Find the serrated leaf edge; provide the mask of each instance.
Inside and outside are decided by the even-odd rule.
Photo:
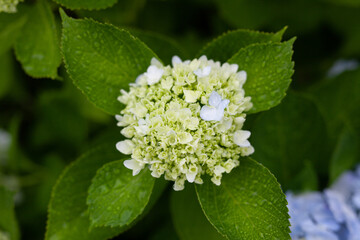
[[[261,34],[268,35],[273,35],[280,34],[280,42],[284,33],[287,29],[288,27],[286,26],[277,32],[269,32],[259,31],[247,29],[242,29],[230,30],[223,33],[210,41],[211,42],[206,43],[196,55],[198,57],[200,57],[207,48],[213,44],[217,42],[223,38],[230,34],[234,34],[240,32],[256,33]],[[239,48],[238,52],[240,50]],[[269,43],[271,43],[270,41]],[[248,46],[250,46],[249,44]]]
[[[249,48],[256,46],[276,45],[289,44],[289,42],[292,46],[296,39],[296,37],[294,37],[284,42],[275,42],[261,43],[257,43],[251,44],[243,48],[242,48],[230,58],[225,62],[230,62],[239,52],[247,50]],[[266,111],[280,104],[282,100],[286,97],[287,93],[288,92],[285,92],[283,97],[276,103],[276,105],[271,106],[262,110],[255,111],[255,112],[251,109],[246,113],[249,114],[253,114],[261,112]],[[291,73],[289,77],[290,80],[287,89],[289,89],[291,83],[292,77],[295,71],[294,69],[295,65],[295,63],[292,59],[294,51],[292,47],[291,48],[291,65],[292,63]],[[245,93],[246,95],[246,90]]]
[[[74,21],[87,21],[92,22],[96,24],[102,25],[109,26],[120,31],[122,31],[126,33],[132,38],[136,41],[139,41],[139,43],[149,50],[154,56],[155,57],[162,62],[162,61],[157,55],[154,51],[138,38],[134,36],[128,31],[124,29],[119,28],[111,24],[107,23],[102,23],[94,20],[90,18],[79,19],[75,19],[68,16],[62,8],[60,8],[59,11],[61,16],[62,22],[61,40],[60,43],[60,52],[64,63],[65,69],[70,78],[76,87],[86,98],[88,101],[98,109],[110,115],[114,115],[119,113],[117,113],[113,113],[95,104],[81,88],[76,84],[75,83],[77,82],[72,76],[69,71],[67,61],[66,61],[63,49],[63,25],[64,27],[63,23],[65,19],[71,19]],[[119,89],[119,95],[120,93],[120,89]],[[149,64],[150,66],[150,61]],[[121,108],[119,111],[120,112]]]

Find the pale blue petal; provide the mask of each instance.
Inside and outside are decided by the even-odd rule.
[[[218,106],[220,103],[222,99],[220,95],[215,91],[213,91],[210,96],[209,99],[209,105],[214,107],[218,107]]]

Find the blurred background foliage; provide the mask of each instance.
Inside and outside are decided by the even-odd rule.
[[[285,189],[300,190],[322,189],[334,180],[342,172],[353,167],[359,162],[360,130],[360,71],[357,67],[360,56],[360,0],[354,0],[187,0],[119,0],[114,6],[101,10],[66,10],[73,17],[90,18],[128,29],[147,44],[168,64],[175,53],[184,59],[191,58],[209,41],[227,31],[241,28],[275,32],[286,26],[285,40],[297,35],[294,50],[295,72],[290,92],[279,106],[269,111],[251,116],[246,124],[252,132],[251,140],[256,150],[253,157],[271,170]],[[47,36],[33,36],[30,32],[42,32],[41,24],[45,24],[37,14],[24,14],[38,2],[34,0],[28,0],[18,6],[18,14],[0,13],[0,130],[0,232],[0,239],[3,230],[16,233],[17,229],[2,220],[4,215],[12,217],[11,199],[15,199],[15,209],[23,239],[42,239],[45,231],[47,209],[52,187],[65,166],[91,147],[108,139],[119,139],[120,135],[114,118],[95,108],[73,85],[63,66],[50,75],[42,74],[41,64],[23,61],[26,48],[36,49],[40,45],[31,45],[31,40],[50,47],[57,53],[60,31],[59,5],[51,1],[47,3],[54,15],[53,30],[58,39],[51,39]],[[187,239],[194,234],[186,220],[186,212],[180,210],[187,208],[179,199],[187,200],[188,191],[194,191],[190,188],[182,193],[164,194],[146,217],[132,229],[122,235],[121,239]],[[189,200],[190,207],[198,214],[199,230],[203,227],[200,223],[206,221],[197,205]],[[49,66],[58,66],[60,59],[56,56]],[[339,75],[345,69],[349,70]]]

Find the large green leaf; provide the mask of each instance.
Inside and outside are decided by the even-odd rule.
[[[91,179],[95,176],[96,172],[100,167],[109,162],[124,158],[115,148],[113,144],[105,144],[107,145],[97,147],[85,154],[65,169],[53,189],[49,207],[48,225],[46,235],[46,240],[52,240],[85,239],[90,240],[107,239],[117,235],[126,229],[120,228],[112,228],[108,227],[94,228],[90,228],[90,223],[86,201],[88,189],[91,183]]]
[[[24,24],[26,20],[26,16],[20,13],[0,13],[0,55],[4,54],[5,52],[11,48],[19,34],[21,29]]]
[[[118,1],[116,0],[54,0],[54,1],[63,6],[70,9],[87,9],[91,10],[107,8],[112,6],[113,5]]]
[[[97,106],[107,112],[113,114],[118,114],[121,108],[121,104],[116,100],[120,93],[120,89],[127,89],[130,82],[134,82],[137,76],[145,71],[150,64],[151,57],[157,57],[147,46],[124,30],[122,30],[110,25],[97,23],[91,20],[77,20],[67,17],[63,11],[61,11],[63,22],[62,49],[67,69],[70,76],[73,80],[75,85]]]
[[[187,185],[185,190],[177,192],[173,191],[171,198],[171,208],[172,216],[176,231],[181,240],[205,239],[208,240],[225,240],[226,238],[221,235],[211,224],[207,219],[204,214],[200,206],[195,193],[193,185]]]
[[[242,48],[252,44],[259,43],[280,42],[283,34],[287,28],[285,28],[276,33],[267,33],[242,29],[234,31],[230,31],[224,34],[207,44],[200,52],[197,56],[206,55],[209,59],[213,59],[221,62],[225,62],[229,59]]]
[[[306,162],[310,162],[316,169],[327,172],[326,165],[329,156],[325,123],[315,104],[311,101],[298,95],[293,94],[289,94],[279,106],[269,111],[262,113],[252,126],[252,136],[250,140],[255,149],[253,157],[266,166],[274,174],[285,189],[292,187],[303,187],[301,186],[293,186],[293,181],[296,182],[296,175],[301,174],[301,170],[306,167]]]
[[[266,110],[275,106],[280,103],[280,102],[285,95],[291,81],[291,77],[294,71],[293,70],[294,64],[291,60],[293,51],[292,50],[292,46],[295,39],[293,39],[286,42],[280,43],[254,44],[247,47],[243,48],[237,53],[229,59],[228,63],[235,63],[239,65],[239,69],[247,71],[247,80],[244,86],[246,96],[251,96],[253,107],[250,111],[250,113],[254,113]]]
[[[149,170],[145,169],[135,176],[132,175],[132,171],[124,167],[122,160],[106,164],[99,170],[93,180],[89,190],[89,194],[87,199],[87,203],[89,207],[89,213],[92,225],[97,227],[99,226],[122,227],[128,225],[133,221],[143,212],[150,198],[154,184],[155,179],[150,174]]]
[[[48,2],[44,0],[40,0],[35,3],[35,5],[27,9],[26,10],[28,18],[22,29],[20,34],[15,43],[15,51],[17,59],[21,62],[22,66],[26,73],[33,77],[38,78],[48,77],[53,78],[57,78],[57,69],[61,62],[60,49],[58,35],[55,23],[55,19]]]
[[[221,186],[216,186],[208,179],[201,185],[196,185],[197,194],[201,205],[206,216],[219,232],[223,234],[232,240],[285,239],[290,239],[289,232],[289,225],[290,227],[286,198],[281,189],[279,184],[269,170],[262,165],[249,158],[245,158],[240,160],[240,166],[236,168],[230,173],[223,176]]]
[[[7,190],[2,186],[0,186],[0,239],[2,239],[2,234],[12,240],[17,240],[20,238],[19,233],[18,225],[17,223],[15,214],[14,209],[13,194]]]

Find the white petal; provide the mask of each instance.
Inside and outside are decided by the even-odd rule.
[[[124,162],[124,166],[129,169],[133,170],[133,176],[137,175],[143,168],[143,164],[142,164],[137,161],[133,159],[129,160],[125,160]]]
[[[185,102],[190,103],[195,103],[199,97],[200,97],[201,93],[200,91],[184,90],[183,90],[185,98]]]
[[[175,180],[175,184],[173,185],[173,189],[176,191],[180,191],[184,189],[184,180]]]
[[[218,116],[219,114],[217,109],[212,107],[207,106],[203,106],[200,111],[200,116],[203,120],[207,121],[216,120],[218,121],[219,116]]]
[[[203,76],[208,76],[210,74],[211,70],[211,66],[208,66],[204,68],[203,71]]]
[[[231,72],[236,73],[238,69],[238,65],[236,64],[231,64],[230,66]]]
[[[224,109],[217,108],[216,117],[214,117],[214,120],[219,121],[221,121],[223,119],[224,113]]]
[[[240,147],[250,147],[251,145],[249,141],[247,140],[243,141],[242,143],[238,144]]]
[[[134,126],[135,129],[137,133],[139,133],[141,135],[147,135],[148,131],[149,131],[149,127],[146,125],[140,125],[138,126]]]
[[[247,78],[247,73],[245,71],[241,71],[237,73],[237,75],[239,79],[239,80],[241,83],[245,83]]]
[[[116,144],[116,146],[117,150],[126,155],[127,155],[131,154],[134,148],[135,148],[135,144],[130,140],[123,140],[125,141],[121,141]]]
[[[189,183],[190,181],[190,183],[194,182],[195,179],[197,174],[196,172],[188,172],[187,174],[186,172],[186,177]]]
[[[152,171],[151,174],[153,177],[158,178],[161,176],[157,171]]]
[[[161,78],[164,72],[164,70],[153,65],[149,66],[145,75],[147,77],[147,81],[149,85],[152,85],[158,82]]]
[[[230,102],[228,99],[225,99],[221,101],[217,108],[221,110],[223,110],[227,107]]]
[[[199,59],[201,61],[202,61],[206,62],[207,60],[207,59],[206,55],[202,55]]]
[[[220,176],[224,171],[225,173],[225,168],[221,166],[217,165],[216,167],[215,165],[214,172],[214,173],[216,176]]]
[[[175,55],[175,56],[172,57],[172,65],[175,66],[177,64],[182,63],[182,61],[179,57]]]
[[[161,68],[163,66],[161,62],[157,59],[153,57],[151,60],[151,65],[157,66],[157,67]]]
[[[221,185],[221,180],[222,176],[213,176],[211,179],[211,180],[214,184],[218,186]]]
[[[220,95],[215,91],[213,91],[210,96],[209,99],[209,105],[211,106],[216,107],[220,104],[222,99]]]
[[[251,134],[250,131],[242,130],[237,130],[234,134],[233,139],[234,143],[240,146],[246,147],[250,146],[250,143],[246,142],[248,138],[249,138]]]
[[[200,69],[200,68],[194,71],[194,74],[201,78],[204,77],[208,76],[210,74],[211,70],[211,66],[208,66],[202,69]]]
[[[139,119],[138,123],[139,127],[141,125],[146,125],[146,120],[142,118],[140,119]]]
[[[251,146],[247,147],[242,149],[242,156],[248,156],[254,153],[254,148]]]
[[[116,120],[120,122],[121,120],[122,122],[123,116],[119,115],[115,115]]]
[[[135,83],[141,85],[146,85],[147,81],[146,80],[146,76],[143,74],[141,74],[136,78]]]
[[[184,144],[186,144],[192,141],[193,139],[192,135],[190,133],[186,132],[182,132],[178,134],[178,139],[179,143]]]
[[[245,118],[243,117],[239,117],[235,118],[235,123],[237,126],[238,124],[240,128],[241,125],[241,128],[244,122],[245,122]]]

